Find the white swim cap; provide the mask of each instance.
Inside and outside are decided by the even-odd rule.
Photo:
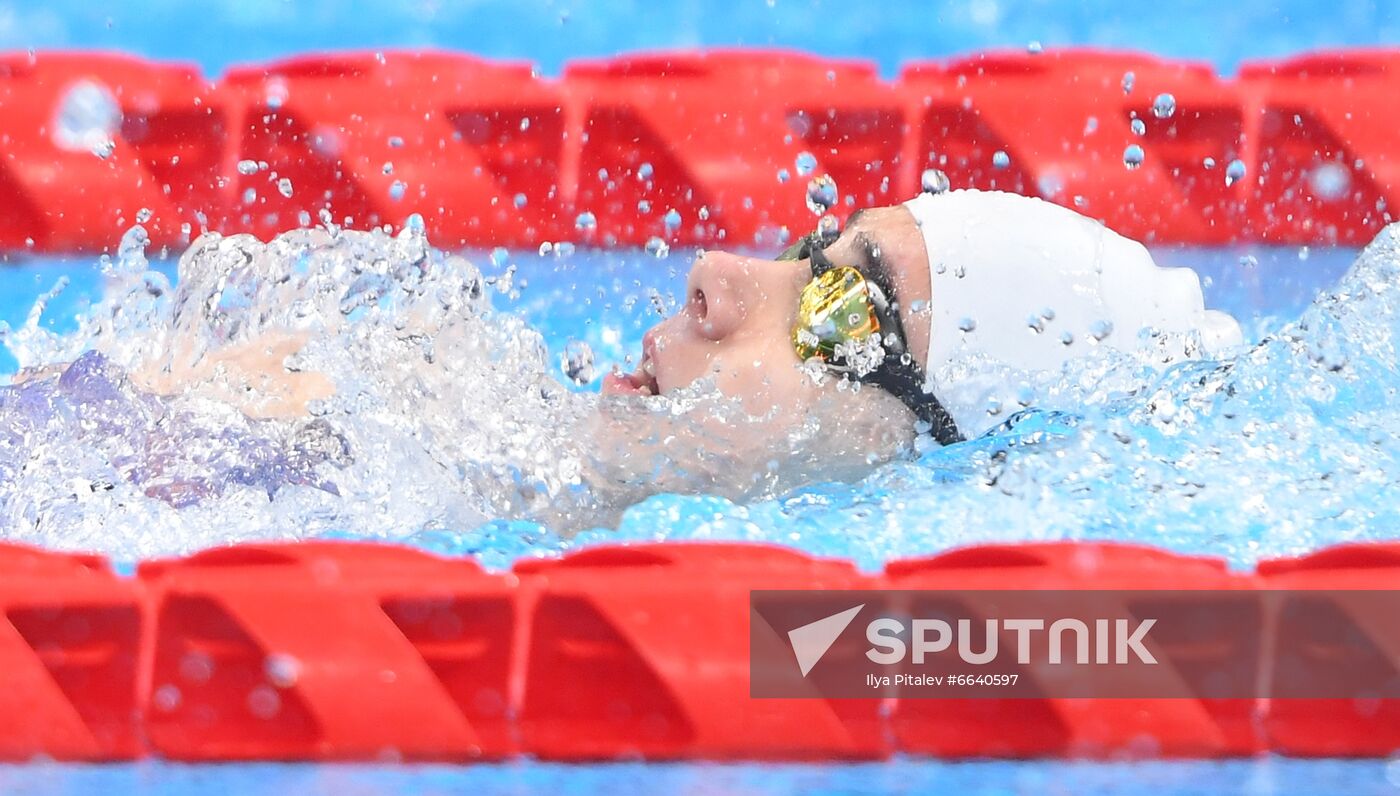
[[[1013,408],[1018,384],[1007,384],[1005,375],[940,380],[940,372],[966,358],[979,357],[1024,372],[1059,371],[1065,361],[1091,351],[1095,343],[1129,351],[1140,345],[1139,331],[1149,326],[1166,333],[1196,332],[1207,354],[1242,343],[1239,324],[1226,313],[1205,309],[1199,279],[1190,268],[1158,268],[1144,247],[1071,210],[1039,199],[1001,192],[961,190],[938,194],[923,194],[905,203],[921,227],[930,269],[931,301],[931,335],[926,369],[933,392],[955,420],[964,436],[976,436],[1005,418],[988,414],[992,401]],[[1186,358],[1191,354],[1181,345],[1169,358]],[[1035,334],[1032,323],[1044,327]]]

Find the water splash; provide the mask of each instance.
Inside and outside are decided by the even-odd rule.
[[[15,386],[0,390],[0,535],[50,547],[92,549],[131,559],[246,539],[329,536],[404,539],[435,550],[476,554],[492,565],[616,539],[716,538],[772,541],[856,559],[867,565],[975,541],[1068,538],[1126,539],[1230,556],[1241,563],[1347,539],[1384,537],[1400,518],[1390,499],[1400,478],[1400,412],[1394,405],[1400,245],[1391,229],[1366,251],[1343,280],[1300,318],[1235,360],[1186,362],[1163,372],[1158,352],[1178,344],[1146,335],[1142,350],[1124,355],[1096,346],[1094,333],[1073,343],[1090,353],[1053,376],[1026,380],[1013,401],[986,408],[1003,425],[990,435],[947,449],[919,440],[907,456],[856,458],[830,427],[804,420],[760,449],[744,445],[749,419],[702,383],[671,398],[604,400],[568,389],[559,370],[586,376],[586,346],[565,347],[563,363],[521,318],[491,306],[500,289],[466,260],[434,251],[412,222],[397,236],[326,228],[295,231],[264,245],[246,236],[201,238],[181,259],[176,283],[147,267],[144,230],[133,227],[105,268],[110,290],[72,333],[56,334],[41,323],[45,300],[4,341],[24,369]],[[609,459],[596,443],[622,437],[641,441],[635,456]],[[991,370],[986,363],[964,363],[941,379],[972,379]]]

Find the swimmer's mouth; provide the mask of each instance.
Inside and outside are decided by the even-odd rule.
[[[629,373],[614,372],[607,375],[602,386],[602,392],[606,394],[614,394],[659,395],[662,391],[655,375],[655,361],[649,356],[644,356],[636,371]]]

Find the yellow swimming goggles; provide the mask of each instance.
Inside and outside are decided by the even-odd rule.
[[[793,348],[803,362],[817,360],[830,371],[885,389],[904,403],[921,420],[929,424],[932,435],[943,446],[964,440],[951,416],[934,395],[924,389],[925,375],[908,349],[893,289],[884,273],[866,273],[854,266],[834,264],[824,252],[836,237],[813,232],[779,255],[778,260],[792,261],[809,260],[813,278],[801,291],[797,321],[792,331]]]

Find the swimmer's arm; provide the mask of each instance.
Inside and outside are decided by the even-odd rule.
[[[252,340],[220,347],[195,358],[177,353],[166,360],[145,363],[132,371],[131,378],[137,386],[147,391],[164,395],[191,393],[230,403],[253,418],[294,418],[308,415],[310,402],[331,397],[335,391],[334,384],[323,373],[290,371],[285,362],[304,347],[310,335],[300,332],[269,331]]]

